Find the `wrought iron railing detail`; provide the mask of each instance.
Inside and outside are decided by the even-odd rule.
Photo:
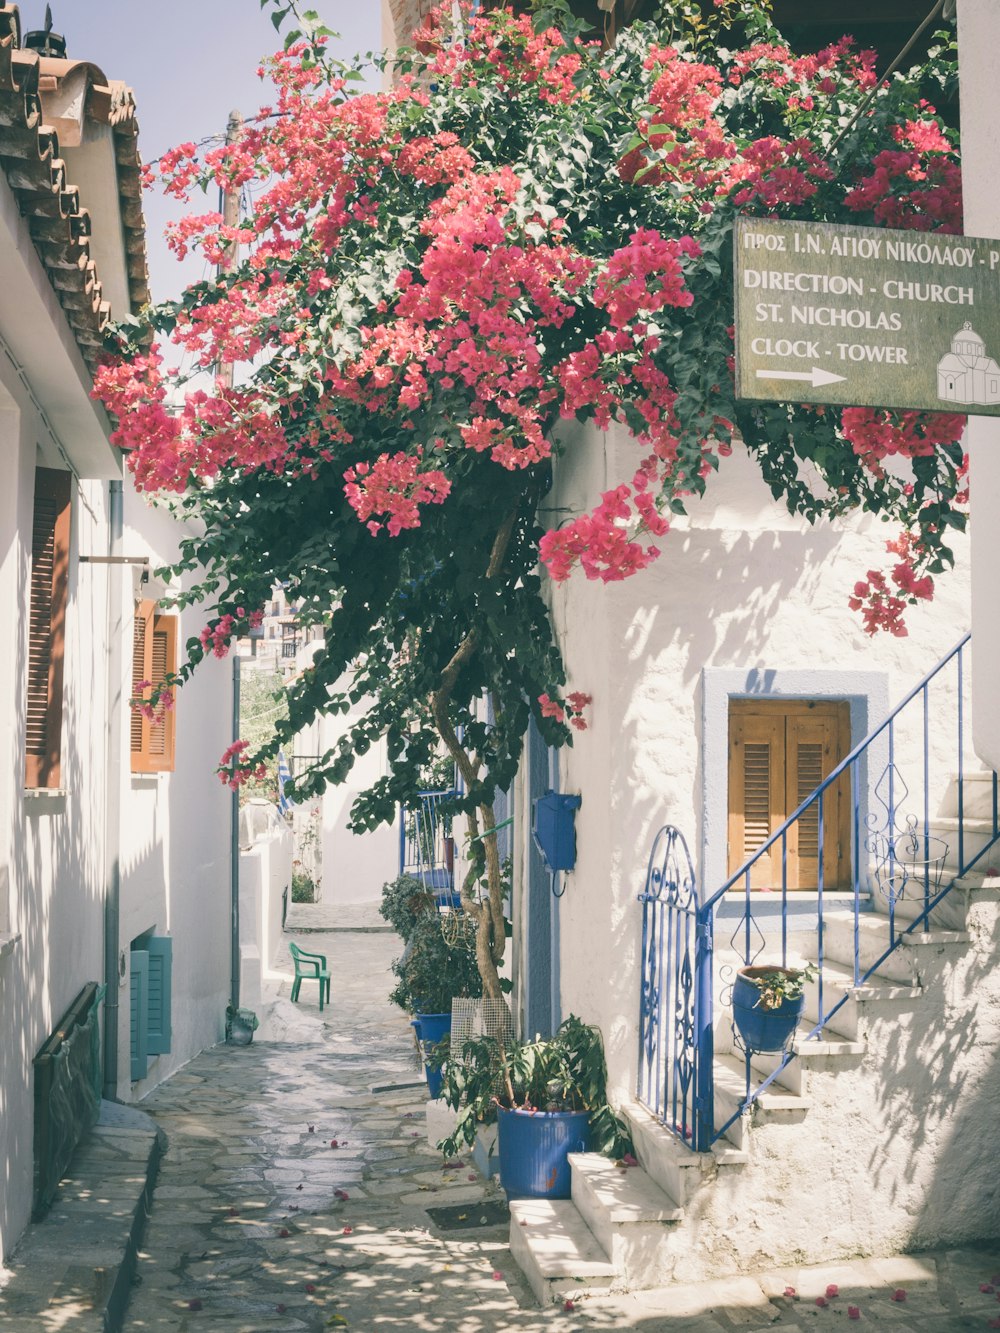
[[[700,976],[697,968],[698,892],[693,864],[684,836],[673,826],[664,826],[657,835],[650,854],[642,903],[642,968],[637,1095],[686,1142],[695,1140],[701,1103],[699,1021],[704,1002],[699,996],[699,985],[711,976],[704,951]]]
[[[451,904],[455,897],[454,872],[454,843],[451,807],[460,794],[456,789],[420,792],[416,801],[401,807],[399,831],[399,873],[411,875],[436,894],[441,902]]]
[[[662,829],[655,840],[643,894],[643,940],[638,1097],[680,1139],[698,1151],[707,1151],[748,1109],[809,1040],[821,1040],[826,1027],[850,998],[850,990],[833,991],[823,980],[830,910],[847,910],[853,918],[853,986],[861,986],[908,937],[926,930],[933,910],[1000,842],[1000,806],[997,775],[980,771],[973,777],[966,769],[966,637],[851,751],[715,893],[699,895],[683,838],[673,829]],[[776,1059],[776,1067],[758,1082],[749,1051],[744,1053],[745,1097],[729,1119],[715,1125],[714,935],[719,914],[735,902],[737,923],[729,942],[736,968],[752,964],[768,946],[767,964],[794,965],[790,937],[795,917],[789,897],[789,846],[804,817],[815,830],[817,843],[814,927],[797,933],[818,965],[815,1024]],[[849,882],[826,883],[825,846],[827,808],[849,792]],[[862,920],[874,906],[888,918],[888,945],[874,961],[861,948]],[[751,893],[753,873],[764,857],[779,868],[769,894]],[[973,780],[983,786],[973,818],[967,819],[966,783]],[[773,914],[760,910],[762,899],[780,906],[778,930],[767,930]],[[954,813],[937,813],[955,783]],[[906,919],[900,919],[899,903],[907,899]],[[933,832],[936,822],[950,837]]]

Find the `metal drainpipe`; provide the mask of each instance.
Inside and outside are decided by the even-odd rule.
[[[112,563],[108,569],[107,730],[105,816],[104,970],[106,987],[104,1024],[103,1097],[108,1100],[118,1100],[119,939],[120,921],[120,870],[122,702],[121,689],[123,644],[122,601],[123,566]],[[109,529],[108,552],[111,557],[121,556],[123,533],[123,482],[112,479],[109,483]]]
[[[231,807],[231,1006],[235,1011],[240,1005],[240,920],[239,897],[239,816],[240,812],[239,793],[238,788],[232,792]],[[237,654],[233,656],[233,700],[232,727],[233,741],[239,739],[240,727],[240,701],[241,659]]]

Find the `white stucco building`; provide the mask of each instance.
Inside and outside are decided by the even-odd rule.
[[[180,643],[201,629],[196,613],[171,611],[143,571],[176,558],[179,529],[132,491],[121,456],[109,443],[110,422],[89,394],[105,325],[148,301],[134,101],[129,89],[86,61],[66,59],[40,35],[41,53],[22,44],[18,10],[0,7],[0,601],[10,636],[0,664],[0,723],[4,736],[0,789],[0,1260],[9,1252],[64,1161],[44,1143],[96,1110],[97,1095],[131,1101],[221,1035],[230,987],[230,800],[213,771],[232,734],[228,665],[211,663],[187,689],[171,715],[150,725],[127,707],[135,683],[171,669]],[[77,1100],[91,1109],[57,1125],[46,1088],[72,1066],[78,1075]]]

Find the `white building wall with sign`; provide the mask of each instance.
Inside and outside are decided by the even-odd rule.
[[[981,759],[990,767],[1000,770],[1000,597],[997,590],[1000,555],[1000,422],[984,417],[970,417],[967,439],[970,456],[970,490],[972,549],[972,597],[973,659],[976,683],[973,695],[973,724],[975,747]],[[976,235],[1000,238],[1000,123],[995,113],[997,45],[1000,34],[1000,20],[994,0],[958,0],[962,129],[963,188],[966,232]]]
[[[870,568],[886,569],[889,527],[868,516],[847,523],[809,526],[773,499],[752,460],[737,449],[709,482],[709,491],[661,542],[662,555],[651,568],[625,581],[604,586],[574,574],[566,584],[549,586],[555,621],[570,676],[568,687],[593,694],[588,728],[559,754],[559,790],[581,794],[576,871],[565,876],[565,894],[559,902],[561,1010],[597,1023],[605,1035],[612,1084],[620,1097],[634,1092],[639,997],[640,893],[652,838],[662,823],[673,823],[685,833],[709,894],[722,886],[726,873],[726,702],[737,677],[762,695],[850,699],[852,743],[859,741],[958,641],[970,623],[968,539],[956,540],[957,568],[940,578],[934,602],[911,611],[908,638],[865,635],[860,617],[846,605],[854,584]],[[573,427],[546,506],[576,513],[634,470],[639,448],[622,430],[603,436],[591,427]],[[942,775],[947,772],[954,714],[932,716],[930,748]],[[896,755],[908,771],[917,771],[921,755]]]

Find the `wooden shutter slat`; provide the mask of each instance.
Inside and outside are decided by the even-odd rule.
[[[783,721],[779,718],[753,715],[734,706],[730,715],[730,763],[729,874],[735,873],[767,839],[781,822],[785,789]],[[768,888],[780,880],[781,848],[777,846],[754,863],[750,878],[751,888]],[[742,891],[746,885],[742,880],[733,889]]]
[[[59,787],[60,771],[64,640],[68,581],[71,492],[71,475],[65,471],[37,468],[35,475],[32,527],[32,551],[29,590],[25,781],[28,788]]]

